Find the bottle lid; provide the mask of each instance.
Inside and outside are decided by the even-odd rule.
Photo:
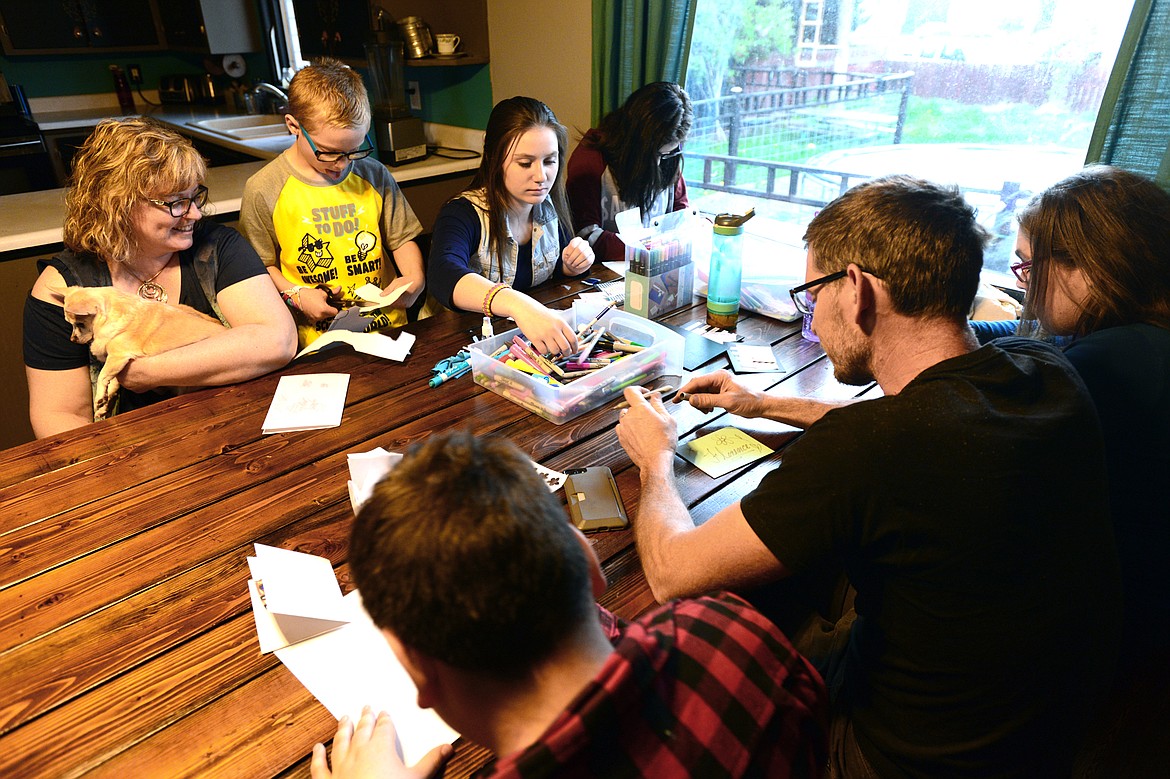
[[[718,227],[722,226],[727,227],[740,227],[755,215],[755,211],[754,206],[748,209],[748,211],[741,215],[726,213],[718,214],[715,218],[715,226]]]
[[[743,225],[732,225],[720,224],[717,220],[714,226],[714,232],[716,235],[731,236],[739,235],[743,233],[744,229]]]

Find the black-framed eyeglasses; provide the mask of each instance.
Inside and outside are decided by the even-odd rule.
[[[1009,266],[1010,270],[1020,282],[1025,284],[1029,283],[1032,260],[1023,260]]]
[[[845,277],[848,273],[845,269],[818,278],[790,289],[789,292],[797,311],[803,315],[811,315],[815,306],[815,296],[810,298],[807,291],[814,287],[826,284]]]
[[[366,147],[347,152],[323,152],[318,150],[312,138],[301,124],[300,129],[308,142],[317,160],[326,163],[333,163],[342,159],[355,160],[363,159],[371,155],[374,151],[372,142],[367,131],[365,138]]]
[[[193,204],[202,210],[208,201],[208,187],[199,184],[192,196],[180,198],[170,201],[148,198],[147,201],[158,206],[167,208],[172,218],[179,218],[185,216]]]
[[[680,143],[676,148],[665,153],[659,153],[658,158],[659,164],[682,156],[683,152],[682,144]]]

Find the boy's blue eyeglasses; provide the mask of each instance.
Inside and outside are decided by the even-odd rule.
[[[324,163],[333,163],[342,159],[357,160],[370,156],[374,150],[368,131],[365,137],[366,147],[348,152],[323,152],[318,150],[312,138],[302,124],[298,126],[308,142],[317,160]]]

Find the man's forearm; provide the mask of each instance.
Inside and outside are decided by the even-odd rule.
[[[763,416],[768,419],[802,429],[806,429],[824,416],[829,411],[856,402],[851,400],[845,401],[821,401],[804,398],[790,397],[781,397],[768,395],[766,401]]]
[[[681,572],[679,561],[673,560],[670,551],[671,541],[694,527],[693,521],[676,487],[672,459],[663,464],[641,470],[641,492],[638,510],[634,526],[637,548],[647,580],[656,599],[661,603],[684,594],[681,578],[674,574]]]

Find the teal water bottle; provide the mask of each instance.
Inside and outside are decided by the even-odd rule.
[[[715,218],[707,297],[707,325],[730,330],[735,328],[739,312],[742,275],[742,246],[744,229],[743,224],[754,215],[754,209],[750,209],[745,215],[720,214]]]

